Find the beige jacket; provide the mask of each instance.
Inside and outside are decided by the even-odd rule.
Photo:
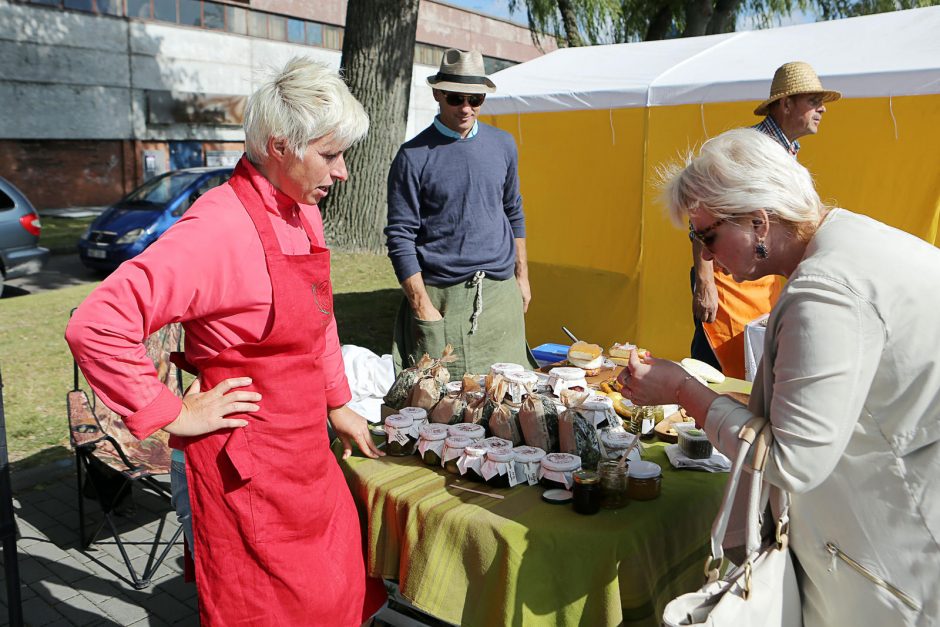
[[[858,214],[837,208],[824,220],[769,318],[762,364],[757,375],[749,409],[723,396],[709,408],[705,429],[720,451],[733,455],[737,447],[736,433],[753,413],[770,417],[775,438],[766,473],[769,482],[791,492],[791,547],[797,560],[806,627],[940,625],[940,250],[915,237]]]

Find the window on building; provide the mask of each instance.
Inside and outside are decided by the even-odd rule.
[[[176,0],[153,0],[153,16],[156,20],[177,23],[177,4]]]
[[[487,75],[494,73],[512,66],[516,64],[514,62],[496,58],[484,56],[484,67]]]
[[[324,25],[322,26],[323,36],[323,46],[327,48],[338,50],[342,50],[343,38],[343,29],[335,26]]]
[[[75,10],[90,12],[95,12],[94,0],[65,0],[64,5],[65,8]]]
[[[117,16],[122,15],[123,8],[123,4],[122,0],[96,0],[98,13]]]
[[[248,35],[256,37],[267,37],[267,14],[254,12],[250,12],[248,15],[247,25],[248,23]]]
[[[230,6],[226,6],[226,31],[243,35],[247,34],[247,13],[244,9]]]
[[[308,45],[323,46],[323,32],[321,24],[310,22],[306,22],[306,42]]]
[[[34,4],[46,5],[51,6],[61,6],[61,0],[27,0]]]
[[[225,27],[225,6],[212,2],[203,2],[203,26],[208,29],[223,30]]]
[[[287,41],[287,20],[285,17],[274,15],[268,15],[268,34],[271,39],[282,41]]]
[[[292,19],[287,19],[287,40],[293,43],[298,43],[302,44],[305,43],[305,36],[304,23],[302,20]]]
[[[200,0],[179,0],[179,23],[183,25],[202,27],[201,4]]]
[[[433,67],[439,65],[445,49],[441,47],[422,43],[416,43],[415,48],[414,64],[428,65]]]
[[[150,0],[127,0],[127,13],[128,17],[132,17],[148,19],[152,18],[151,9],[151,4]]]

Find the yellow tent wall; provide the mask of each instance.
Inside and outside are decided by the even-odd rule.
[[[527,240],[533,297],[526,323],[529,344],[566,340],[559,329],[564,323],[582,338],[607,345],[614,341],[633,341],[664,357],[676,359],[687,355],[692,332],[689,272],[691,257],[687,234],[670,223],[656,195],[657,168],[723,131],[759,121],[752,113],[756,101],[694,105],[483,116],[483,120],[514,134],[519,150],[520,176],[527,223]],[[803,138],[799,160],[814,174],[822,200],[874,217],[940,246],[940,95],[845,99],[829,105],[817,136]]]

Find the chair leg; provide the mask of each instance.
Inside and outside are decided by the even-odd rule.
[[[85,540],[85,520],[84,507],[83,480],[83,460],[80,451],[76,450],[75,454],[76,458],[75,461],[76,465],[77,479],[78,513],[79,518],[80,546],[83,548],[87,547]]]

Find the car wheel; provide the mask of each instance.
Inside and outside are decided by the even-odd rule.
[[[0,270],[0,297],[2,297],[4,289],[5,280],[5,276],[2,270]]]

